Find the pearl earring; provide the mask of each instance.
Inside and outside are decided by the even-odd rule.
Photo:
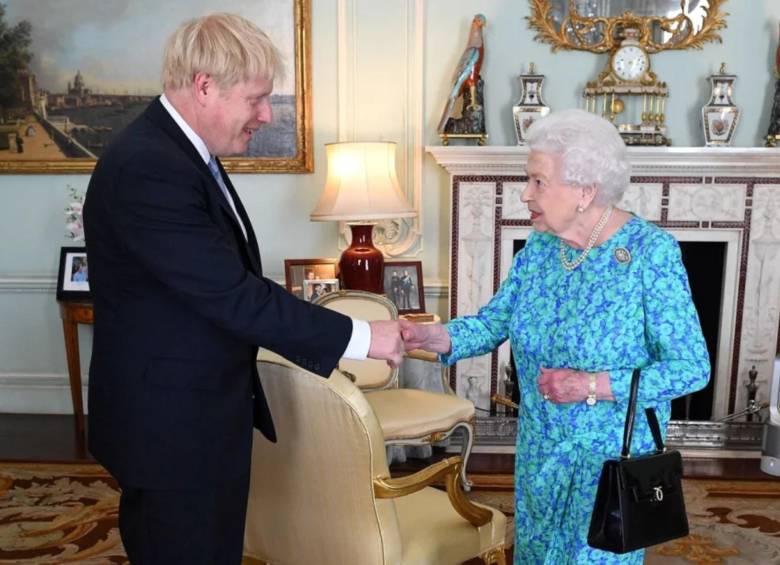
[[[577,212],[581,214],[582,213],[583,213],[585,209],[582,205],[578,205],[577,208]]]

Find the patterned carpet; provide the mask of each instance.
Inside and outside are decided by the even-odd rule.
[[[780,481],[740,481],[688,480],[683,483],[691,533],[688,537],[649,550],[645,562],[649,565],[680,565],[685,564],[714,565],[727,564],[780,565]]]
[[[21,563],[33,565],[75,563],[86,565],[101,565],[127,563],[116,525],[119,495],[116,483],[103,468],[95,464],[44,464],[0,463],[0,565]]]
[[[118,498],[116,483],[100,466],[92,464],[48,464],[0,463],[0,565],[15,564],[41,565],[71,563],[87,565],[127,564],[116,526]],[[690,537],[649,549],[646,560],[647,565],[720,565],[743,564],[780,565],[780,481],[730,481],[689,479],[684,485],[691,529]],[[470,497],[500,509],[510,516],[513,512],[512,477],[507,475],[472,476],[476,485]],[[511,543],[512,527],[507,541]]]
[[[780,565],[780,480],[752,481],[739,481],[687,479],[683,483],[691,533],[688,537],[647,549],[645,565]],[[509,515],[513,514],[513,498],[511,490],[511,476],[491,476],[473,477],[477,489],[471,497],[480,502],[494,506]],[[507,529],[512,529],[514,524],[509,524]]]

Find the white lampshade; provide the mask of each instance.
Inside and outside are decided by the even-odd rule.
[[[392,142],[346,142],[326,144],[327,168],[327,177],[323,193],[317,205],[310,215],[312,221],[359,221],[387,219],[416,216],[416,212],[409,204],[401,191],[396,174],[395,158],[396,144]]]

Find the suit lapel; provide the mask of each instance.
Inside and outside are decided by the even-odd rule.
[[[230,180],[218,159],[217,160],[223,179],[233,200],[240,218],[247,232],[247,239],[244,238],[234,212],[208,167],[194,146],[157,98],[148,107],[145,111],[146,117],[164,131],[190,159],[211,184],[217,195],[218,203],[232,221],[240,239],[244,242],[251,266],[258,276],[262,274],[262,269],[257,241],[247,214]]]
[[[246,242],[249,249],[249,256],[255,262],[258,273],[262,273],[262,267],[258,244],[251,222],[245,209],[229,177],[226,173],[218,157],[217,161],[222,178],[235,204],[237,213],[247,232],[247,238]]]

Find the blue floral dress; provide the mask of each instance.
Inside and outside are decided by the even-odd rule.
[[[619,456],[632,369],[643,368],[638,400],[639,407],[654,406],[664,430],[669,419],[671,400],[705,387],[711,366],[676,239],[663,230],[634,216],[607,241],[591,251],[585,261],[571,272],[563,269],[559,257],[559,238],[550,234],[533,232],[524,249],[515,256],[511,271],[493,299],[475,315],[458,318],[446,325],[452,340],[452,353],[441,358],[449,365],[463,358],[489,353],[509,337],[517,370],[520,395],[515,471],[516,533],[514,557],[515,565],[643,563],[643,550],[620,556],[588,547],[586,539],[602,461]],[[557,404],[544,400],[536,387],[541,367],[578,369],[590,372],[608,371],[616,402],[600,401],[591,408],[584,402]],[[645,417],[636,417],[632,454],[651,451],[654,445]],[[565,247],[571,261],[581,250]]]

